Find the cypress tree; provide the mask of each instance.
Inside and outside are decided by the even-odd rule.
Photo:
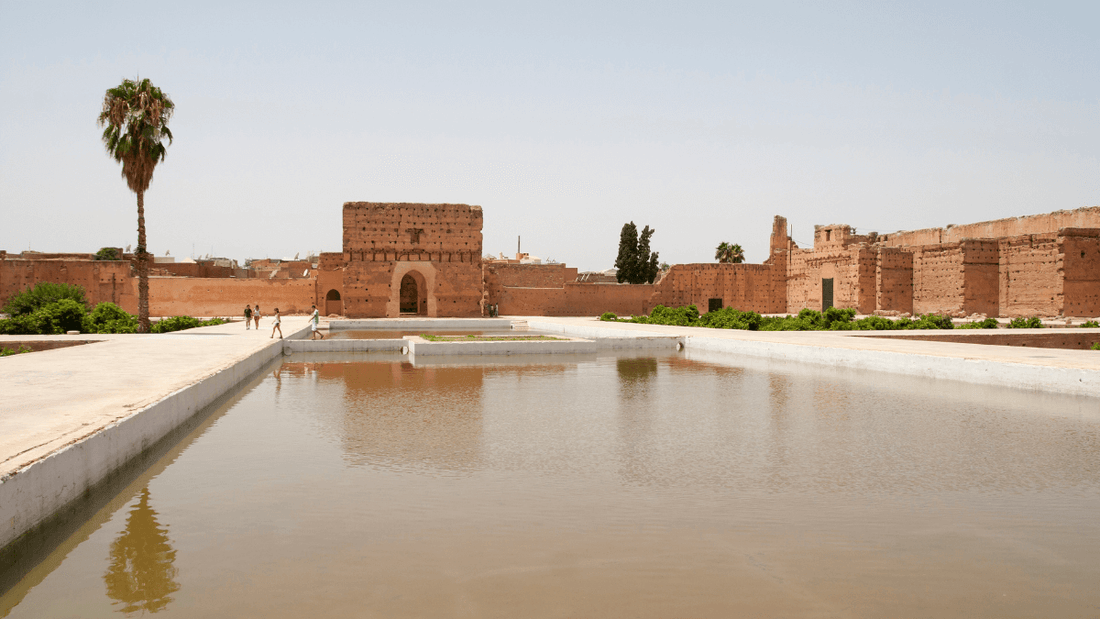
[[[620,236],[619,252],[615,262],[618,283],[653,283],[659,270],[658,253],[650,251],[650,239],[655,230],[646,226],[639,237],[636,225],[631,221],[623,226]]]

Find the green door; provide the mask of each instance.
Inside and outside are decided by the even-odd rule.
[[[822,279],[822,312],[833,306],[833,281],[832,277],[827,279]]]

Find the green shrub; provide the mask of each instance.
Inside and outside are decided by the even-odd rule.
[[[188,316],[178,316],[164,319],[163,319],[151,325],[151,333],[165,333],[194,328],[202,325],[201,321],[195,318]]]
[[[995,329],[999,327],[998,321],[994,318],[990,317],[983,320],[962,324],[954,328],[965,329]]]
[[[41,316],[36,313],[13,316],[11,319],[0,320],[0,335],[35,335],[44,333],[44,328],[41,322]]]
[[[102,247],[95,255],[95,260],[118,260],[121,258],[118,254],[118,250],[116,248],[108,247]]]
[[[18,354],[27,353],[33,351],[27,346],[24,345],[19,347],[19,349],[9,348],[0,347],[0,357],[10,356]]]
[[[648,324],[670,325],[677,326],[693,326],[700,316],[696,305],[689,305],[677,308],[671,308],[661,305],[657,305],[650,313],[649,317],[644,322]],[[638,319],[643,317],[632,317],[632,319]],[[638,322],[643,322],[640,320],[634,320]]]
[[[136,317],[126,312],[114,303],[105,302],[97,305],[85,318],[83,331],[87,333],[119,334],[124,333],[137,333],[138,321]]]
[[[41,282],[32,288],[23,291],[12,296],[4,307],[4,312],[10,314],[12,317],[29,314],[51,303],[65,299],[73,300],[86,308],[85,291],[81,286],[60,283],[46,282]]]
[[[952,329],[954,325],[950,317],[941,315],[931,314],[919,316],[917,320],[906,326],[907,329]]]
[[[599,318],[599,320],[604,321],[617,321],[617,315],[612,312],[604,312]]]
[[[1091,350],[1095,350],[1100,351],[1100,342],[1094,342],[1091,347]]]
[[[767,331],[854,330],[941,329],[950,329],[954,326],[950,317],[932,314],[920,316],[915,319],[903,318],[896,321],[877,316],[869,316],[855,321],[856,310],[849,308],[829,308],[822,312],[806,308],[801,310],[798,315],[764,317],[755,312],[745,312],[729,307],[699,316],[696,306],[692,305],[676,308],[670,308],[658,305],[648,316],[632,316],[628,321],[633,323]],[[992,328],[996,326],[995,318],[981,322],[982,328]],[[601,320],[606,320],[608,315],[614,316],[608,313],[601,316]]]
[[[44,306],[33,313],[41,316],[41,324],[48,329],[47,333],[62,334],[68,331],[80,331],[83,326],[84,319],[87,313],[85,305],[72,299],[65,298]]]
[[[83,304],[71,299],[62,299],[38,308],[33,312],[16,315],[9,319],[0,321],[0,334],[15,335],[41,335],[62,334],[69,330],[81,331],[87,310]]]
[[[213,326],[225,324],[228,324],[230,321],[226,319],[217,317],[201,322],[199,326]]]
[[[1009,325],[1009,328],[1043,328],[1040,319],[1035,316],[1027,318],[1018,318],[1012,319]]]
[[[1087,321],[1080,326],[1083,328],[1100,328],[1100,324],[1096,321]]]
[[[707,313],[698,318],[696,326],[715,328],[749,330],[759,330],[763,317],[755,312],[742,312],[731,307],[727,307],[722,309]]]

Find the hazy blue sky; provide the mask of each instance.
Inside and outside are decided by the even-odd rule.
[[[670,263],[710,261],[719,241],[741,243],[750,262],[764,261],[773,215],[787,215],[797,242],[811,244],[813,224],[849,223],[862,232],[930,227],[1100,204],[1100,3],[728,3],[654,2],[436,3],[57,3],[0,1],[0,250],[81,251],[136,243],[136,202],[101,143],[95,122],[105,90],[127,77],[149,77],[174,98],[173,143],[146,196],[149,248],[157,254],[274,258],[342,248],[341,207],[345,201],[457,202],[483,206],[485,251],[512,253],[521,234],[524,250],[587,270],[609,268],[614,261],[620,228],[627,220],[656,228],[652,246]]]

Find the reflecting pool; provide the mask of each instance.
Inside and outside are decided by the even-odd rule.
[[[1095,399],[1053,396],[899,377],[682,353],[662,355],[552,356],[415,363],[397,355],[361,356],[358,362],[318,361],[317,355],[288,357],[253,379],[0,597],[0,617],[102,617],[153,614],[168,617],[734,617],[972,617],[1097,616],[1100,604],[1100,405]]]
[[[443,331],[436,329],[404,330],[358,329],[332,329],[327,337],[331,339],[401,339],[411,336],[417,336],[423,333],[427,333],[447,335],[480,335],[488,333],[495,334],[512,334],[510,330],[487,331],[483,330],[465,330]]]

